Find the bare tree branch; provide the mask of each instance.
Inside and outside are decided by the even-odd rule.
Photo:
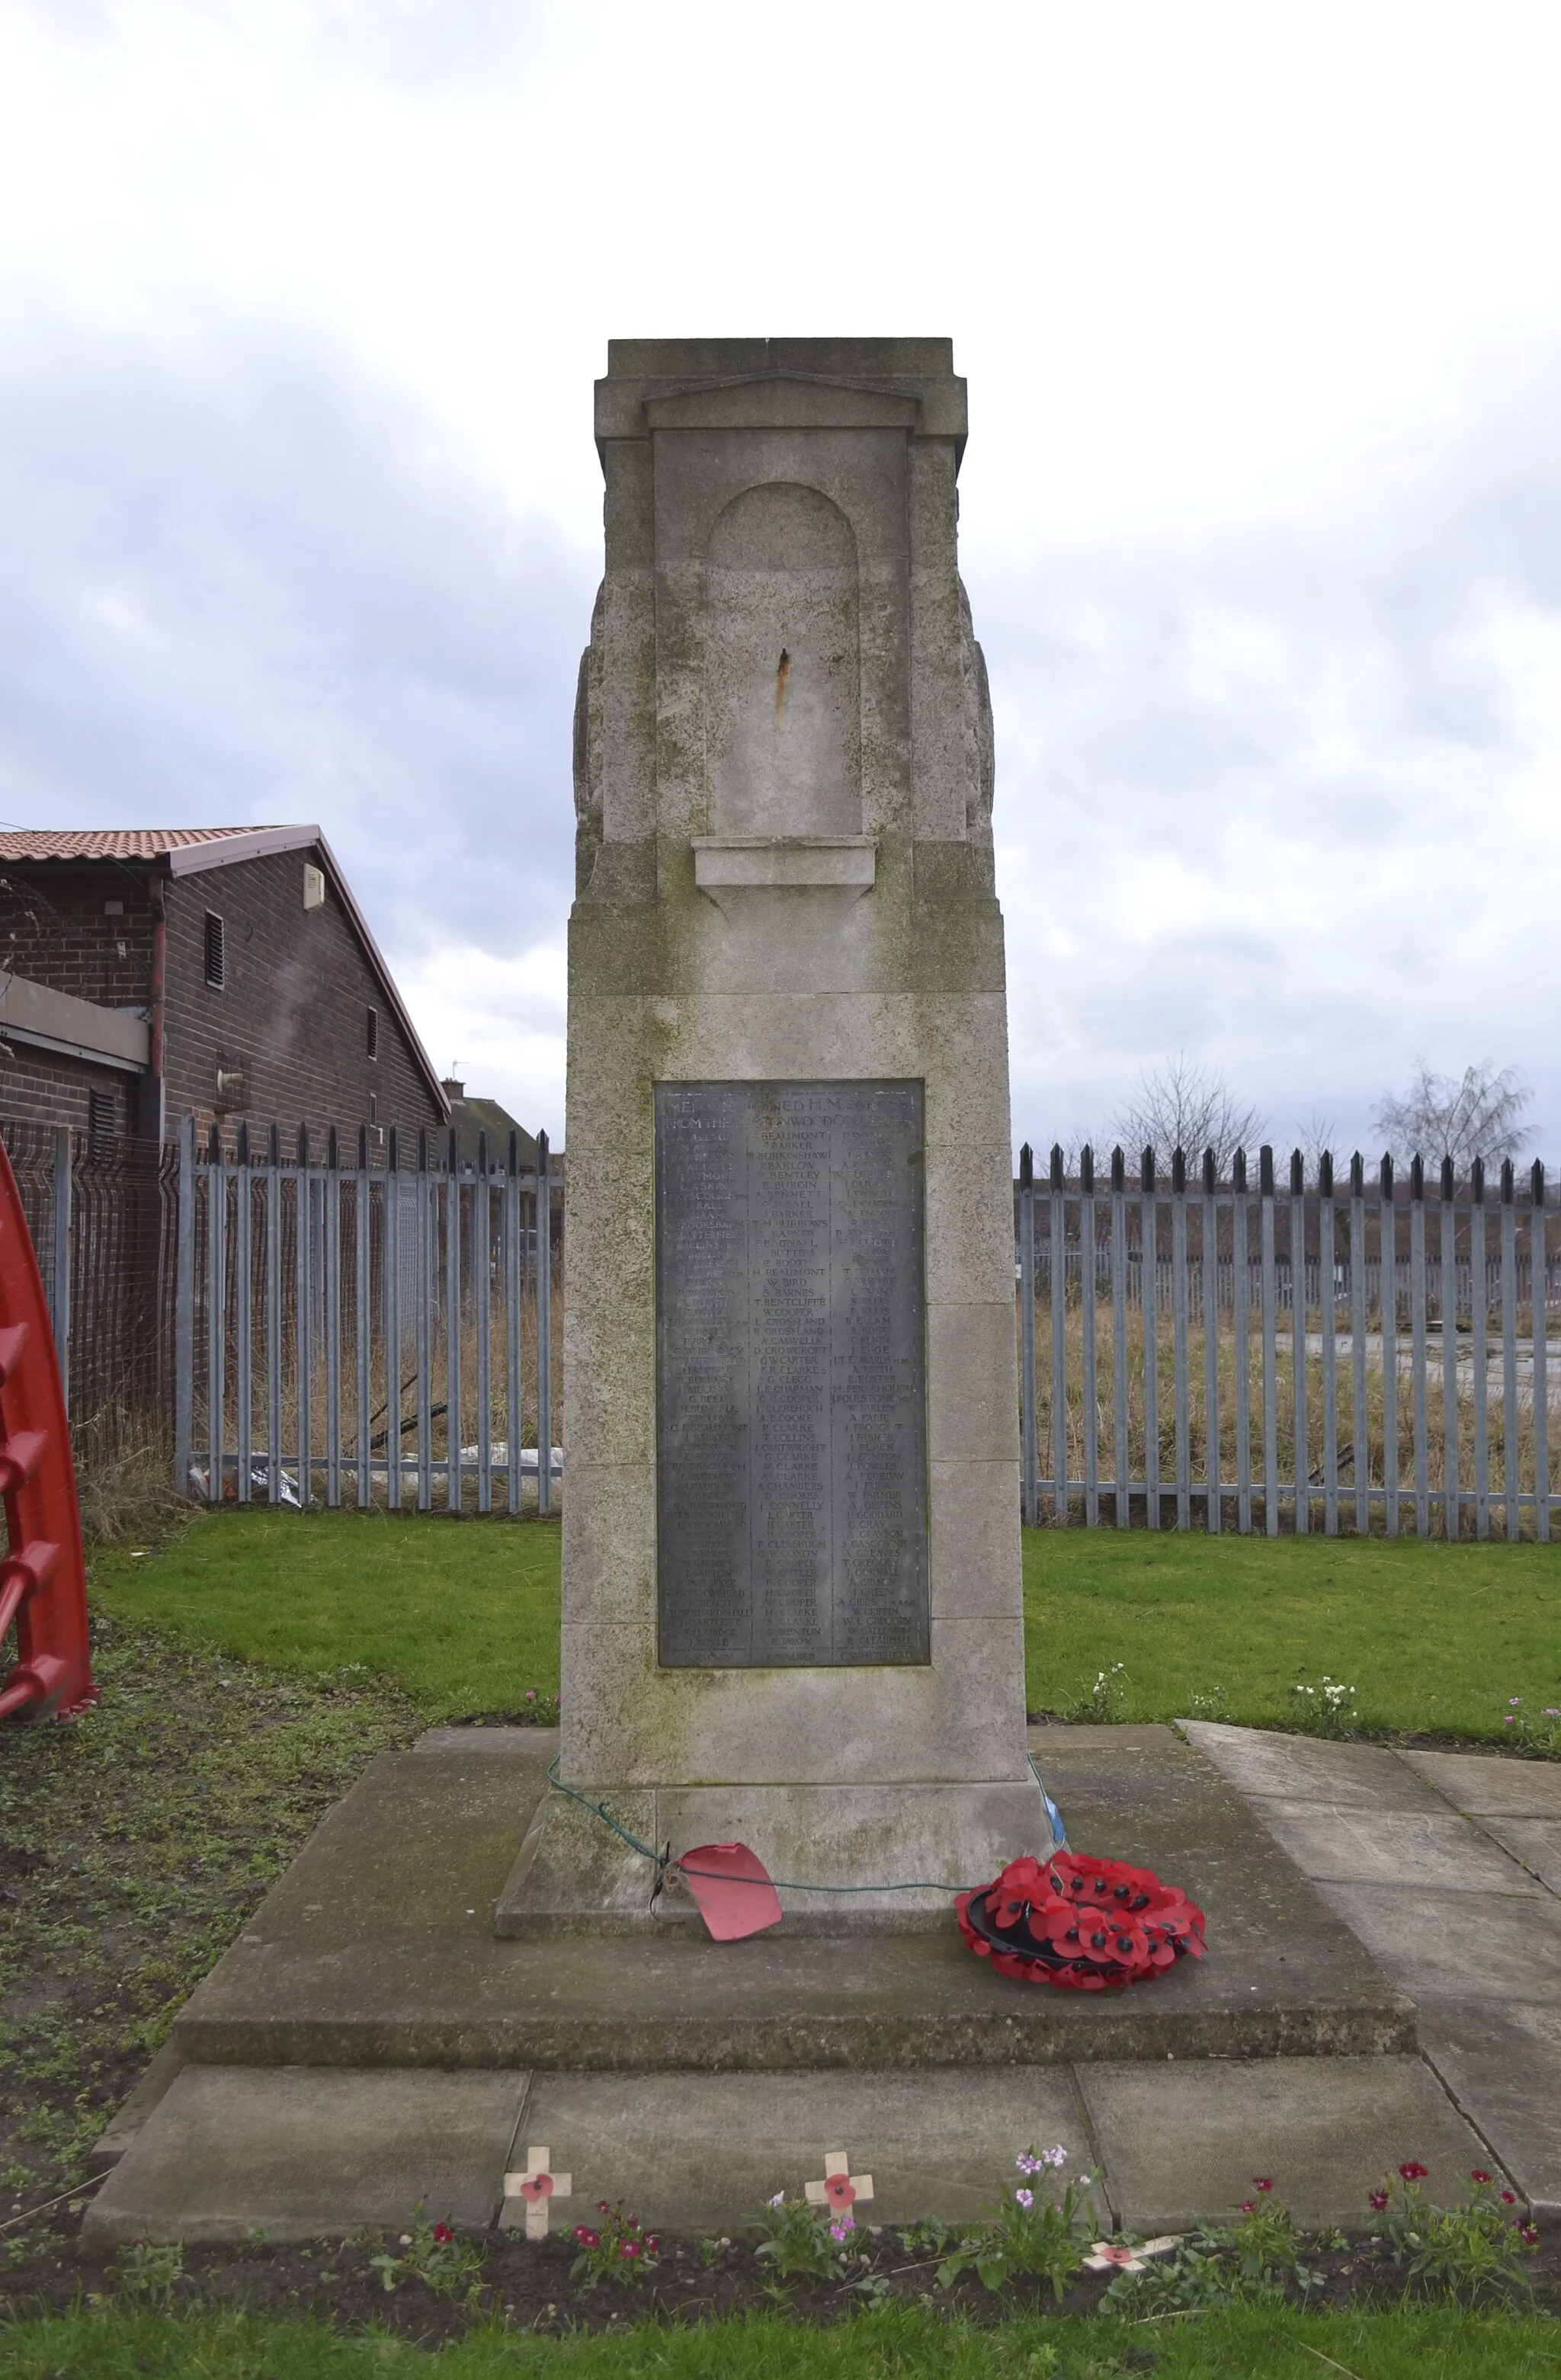
[[[1153,1150],[1157,1169],[1168,1172],[1174,1148],[1181,1147],[1190,1170],[1197,1168],[1205,1148],[1213,1147],[1220,1175],[1227,1175],[1236,1149],[1253,1150],[1262,1139],[1266,1124],[1258,1109],[1239,1102],[1218,1070],[1203,1069],[1182,1054],[1142,1072],[1138,1096],[1115,1118],[1112,1130],[1135,1165],[1146,1146]]]
[[[1393,1154],[1403,1161],[1419,1153],[1433,1168],[1450,1157],[1457,1172],[1463,1175],[1477,1154],[1490,1163],[1518,1156],[1533,1136],[1521,1121],[1533,1095],[1512,1066],[1497,1070],[1489,1060],[1467,1068],[1461,1077],[1437,1075],[1421,1059],[1403,1098],[1384,1097],[1373,1111],[1373,1121],[1386,1136]]]

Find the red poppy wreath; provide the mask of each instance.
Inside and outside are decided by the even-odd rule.
[[[1169,1970],[1182,1956],[1201,1957],[1204,1946],[1205,1915],[1179,1888],[1165,1885],[1152,1871],[1059,1850],[1043,1863],[1029,1855],[1012,1863],[992,1885],[957,1897],[955,1912],[968,1946],[1007,1977],[1094,1991],[1133,1983]]]

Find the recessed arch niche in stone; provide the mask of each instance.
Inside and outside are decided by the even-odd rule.
[[[719,836],[860,835],[859,570],[854,533],[843,512],[818,491],[798,483],[774,482],[749,489],[717,516],[707,549],[705,582],[708,753],[713,831]]]

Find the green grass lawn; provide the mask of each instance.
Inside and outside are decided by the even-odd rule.
[[[1025,1532],[1027,1679],[1030,1708],[1074,1711],[1100,1672],[1121,1661],[1119,1717],[1147,1720],[1203,1714],[1257,1725],[1294,1725],[1298,1680],[1317,1687],[1324,1672],[1356,1688],[1355,1724],[1366,1730],[1438,1732],[1502,1741],[1519,1730],[1503,1726],[1514,1695],[1542,1735],[1556,1729],[1542,1718],[1545,1706],[1561,1706],[1561,1547],[1522,1543],[1450,1546],[1417,1540],[1221,1537],[1130,1531]]]
[[[89,1563],[92,1590],[110,1613],[148,1620],[189,1643],[318,1678],[366,1671],[393,1683],[432,1718],[519,1710],[530,1689],[555,1694],[558,1682],[559,1530],[557,1522],[462,1522],[417,1515],[253,1509],[201,1514],[147,1559],[118,1546],[95,1549]]]
[[[1105,2374],[1153,2373],[1157,2380],[1314,2380],[1328,2369],[1367,2380],[1551,2380],[1561,2363],[1561,2324],[1543,2315],[1479,2315],[1436,2307],[1369,2313],[1212,2313],[1180,2322],[1130,2326],[1094,2318],[1025,2317],[978,2326],[912,2307],[865,2313],[827,2328],[807,2328],[773,2316],[696,2327],[621,2327],[616,2336],[584,2332],[558,2340],[482,2331],[438,2354],[439,2380],[633,2380],[654,2374],[664,2380],[1105,2380]],[[18,2380],[380,2380],[380,2374],[435,2371],[422,2350],[389,2338],[353,2337],[310,2321],[288,2323],[238,2314],[189,2318],[101,2312],[21,2324],[0,2335],[0,2367]]]
[[[1510,1740],[1520,1730],[1502,1725],[1515,1695],[1543,1734],[1544,1706],[1561,1706],[1561,1545],[1444,1545],[1407,1539],[1226,1538],[1104,1530],[1027,1531],[1024,1548],[1029,1707],[1080,1716],[1097,1674],[1119,1661],[1117,1715],[1145,1720],[1203,1714],[1262,1726],[1295,1723],[1297,1680],[1318,1685],[1324,1672],[1356,1688],[1355,1722],[1360,1728]],[[202,1514],[147,1560],[115,1547],[93,1555],[93,1588],[110,1612],[149,1620],[187,1640],[314,1677],[366,1670],[393,1683],[432,1717],[518,1710],[529,1690],[557,1691],[559,1531],[556,1522],[470,1521],[258,1510]]]

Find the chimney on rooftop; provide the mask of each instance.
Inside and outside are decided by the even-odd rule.
[[[442,1078],[441,1087],[447,1098],[453,1101],[464,1100],[464,1083],[453,1077]]]

